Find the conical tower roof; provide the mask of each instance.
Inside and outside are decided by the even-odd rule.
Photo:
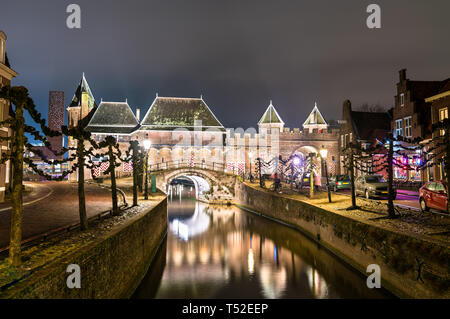
[[[96,107],[95,100],[88,83],[85,77],[84,72],[74,95],[70,104],[69,107],[72,107],[81,106],[81,97],[83,92],[87,92],[89,97],[88,99],[88,103],[89,109],[92,109],[95,105]]]
[[[284,124],[284,123],[276,110],[272,103],[272,101],[270,101],[270,104],[263,115],[258,124],[273,124],[275,123],[280,124]]]
[[[315,105],[312,111],[305,122],[304,121],[303,127],[311,127],[324,126],[328,126],[328,124],[325,120],[318,108],[317,105],[317,103],[315,103]]]

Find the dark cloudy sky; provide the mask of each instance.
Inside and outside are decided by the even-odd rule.
[[[160,96],[175,96],[198,97],[200,93],[226,127],[255,127],[271,98],[288,127],[300,127],[316,101],[327,119],[340,119],[342,100],[349,98],[355,106],[365,103],[392,106],[399,69],[407,67],[409,79],[440,80],[450,77],[450,18],[450,0],[415,1],[411,0],[313,0],[306,1],[192,0],[125,1],[99,0],[28,0],[0,0],[0,28],[8,35],[7,50],[12,66],[19,74],[13,85],[27,85],[41,112],[47,114],[48,90],[61,90],[66,92],[66,104],[70,101],[83,71],[97,100],[120,101],[127,99],[131,106],[147,109],[158,91]],[[382,29],[370,31],[366,26],[366,6],[371,3],[380,4],[382,12]],[[80,4],[82,12],[82,27],[79,31],[66,28],[66,6],[71,3]]]

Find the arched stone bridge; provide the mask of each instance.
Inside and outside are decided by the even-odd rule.
[[[156,187],[167,194],[170,184],[170,182],[176,178],[185,177],[189,179],[194,183],[196,190],[196,198],[201,201],[221,204],[230,202],[234,197],[234,190],[237,179],[236,175],[229,174],[222,171],[209,169],[200,165],[192,167],[185,167],[169,168],[157,171],[153,171],[152,174],[156,176]]]

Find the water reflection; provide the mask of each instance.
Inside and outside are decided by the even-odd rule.
[[[364,277],[350,269],[318,246],[294,230],[242,211],[236,207],[212,206],[193,200],[194,191],[188,187],[175,186],[170,192],[168,209],[169,225],[166,248],[162,250],[155,264],[150,267],[149,273],[135,293],[135,298],[382,298],[388,296],[384,291],[367,289]],[[159,274],[159,279],[155,277],[153,273]],[[150,289],[150,285],[159,287]],[[164,269],[162,276],[160,269]]]

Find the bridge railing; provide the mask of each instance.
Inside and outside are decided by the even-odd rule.
[[[176,160],[174,161],[170,161],[158,163],[150,164],[148,166],[149,171],[154,172],[172,169],[181,168],[191,168],[204,169],[221,172],[236,173],[232,171],[227,171],[226,167],[224,163],[217,162],[203,161],[198,162],[187,160]]]

